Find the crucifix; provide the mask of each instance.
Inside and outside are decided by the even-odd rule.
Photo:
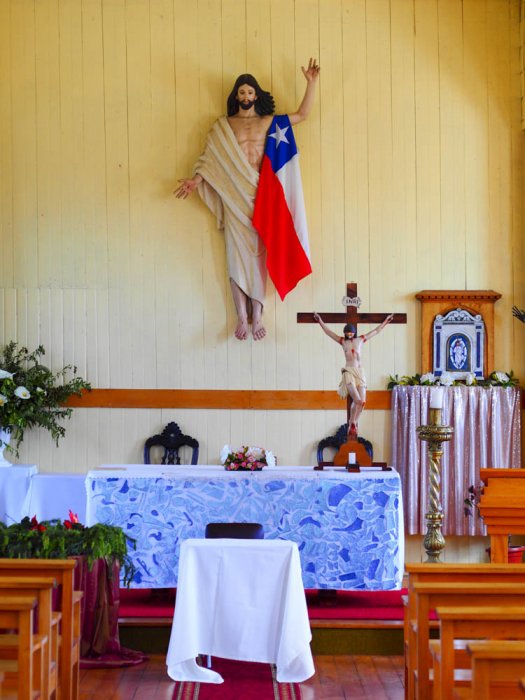
[[[362,323],[375,323],[382,324],[390,318],[390,323],[406,324],[406,314],[402,313],[391,314],[381,313],[358,313],[361,302],[357,294],[357,284],[352,282],[347,284],[346,296],[341,300],[346,308],[345,312],[327,313],[320,314],[324,331],[335,340],[340,340],[336,334],[326,328],[325,323],[335,323],[352,324],[355,328],[355,336],[358,346],[357,353],[362,342],[357,333],[357,324]],[[352,407],[354,399],[348,392],[347,397],[347,421],[349,428],[348,436],[354,445],[357,441],[357,425],[351,424]],[[297,313],[297,323],[319,323],[317,316],[313,313]],[[354,354],[353,343],[349,339],[348,343],[342,343],[347,359],[347,368],[349,359],[347,352]],[[364,403],[359,408],[359,397],[356,393],[355,399],[358,403],[355,413],[359,413]],[[360,363],[351,361],[358,368],[357,372],[361,372]],[[363,393],[367,392],[365,383]],[[377,332],[382,329],[378,327]]]

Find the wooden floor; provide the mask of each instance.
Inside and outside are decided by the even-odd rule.
[[[404,665],[402,656],[315,656],[316,675],[301,685],[302,700],[402,700],[404,696]],[[166,675],[165,655],[152,655],[147,662],[128,669],[94,670],[82,670],[80,678],[80,700],[172,700],[174,683]]]

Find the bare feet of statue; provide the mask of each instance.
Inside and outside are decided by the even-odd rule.
[[[265,337],[266,331],[261,319],[255,319],[255,317],[252,321],[252,335],[255,341],[260,340]]]
[[[235,337],[240,340],[246,340],[248,336],[248,322],[246,318],[239,318],[238,321],[237,326],[234,333]]]
[[[358,436],[357,431],[357,427],[354,423],[350,423],[348,427],[348,438],[351,440],[357,440]]]
[[[252,335],[255,341],[260,340],[264,338],[266,334],[266,330],[262,322],[262,312],[263,308],[260,302],[251,299],[252,307]]]

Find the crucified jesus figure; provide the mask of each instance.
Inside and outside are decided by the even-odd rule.
[[[248,337],[251,319],[253,340],[261,340],[266,334],[262,319],[267,271],[265,246],[252,224],[255,196],[268,132],[275,110],[273,96],[261,88],[255,78],[248,73],[237,78],[227,102],[227,116],[218,119],[208,134],[205,150],[195,165],[193,177],[179,180],[180,184],[174,192],[177,198],[185,199],[196,189],[217,219],[219,228],[224,228],[228,271],[238,321],[234,334],[237,339],[244,340]],[[316,60],[311,58],[307,68],[301,67],[306,81],[306,89],[302,102],[296,111],[288,116],[292,126],[307,118],[313,105],[315,90],[320,68]]]
[[[366,391],[367,387],[365,374],[361,365],[361,351],[362,345],[380,332],[393,318],[393,314],[388,315],[382,323],[374,329],[363,335],[356,335],[356,327],[352,324],[346,324],[343,329],[343,337],[339,336],[328,328],[318,313],[314,313],[314,317],[325,333],[342,347],[346,361],[345,366],[341,371],[342,375],[338,390],[338,394],[343,398],[351,397],[352,401],[349,416],[348,435],[350,439],[357,439],[358,422],[366,402]]]

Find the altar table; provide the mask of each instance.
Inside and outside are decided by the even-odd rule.
[[[23,514],[31,517],[36,516],[38,521],[56,519],[64,520],[68,519],[70,510],[78,516],[80,523],[85,523],[86,507],[85,474],[61,473],[51,474],[34,474],[30,480],[23,507]]]
[[[25,498],[30,486],[31,479],[37,474],[39,468],[35,465],[12,465],[14,466],[0,468],[0,520],[8,525],[18,522],[27,514],[25,510]]]
[[[311,634],[296,542],[276,540],[190,539],[181,544],[179,585],[171,635],[167,656],[168,674],[173,680],[221,683],[224,679],[215,671],[197,666],[195,658],[200,654],[238,660],[276,664],[278,682],[303,682],[315,672],[310,646]]]
[[[265,538],[290,540],[298,543],[304,587],[313,589],[386,590],[401,588],[404,564],[404,530],[400,478],[396,471],[351,473],[338,471],[318,472],[309,467],[267,468],[260,472],[228,472],[219,466],[184,466],[104,465],[99,469],[90,471],[86,477],[87,499],[87,525],[97,522],[121,526],[129,537],[136,539],[136,550],[128,550],[137,570],[131,587],[143,588],[176,587],[180,544],[184,539],[203,538],[207,522],[233,521],[258,522],[264,526]]]

